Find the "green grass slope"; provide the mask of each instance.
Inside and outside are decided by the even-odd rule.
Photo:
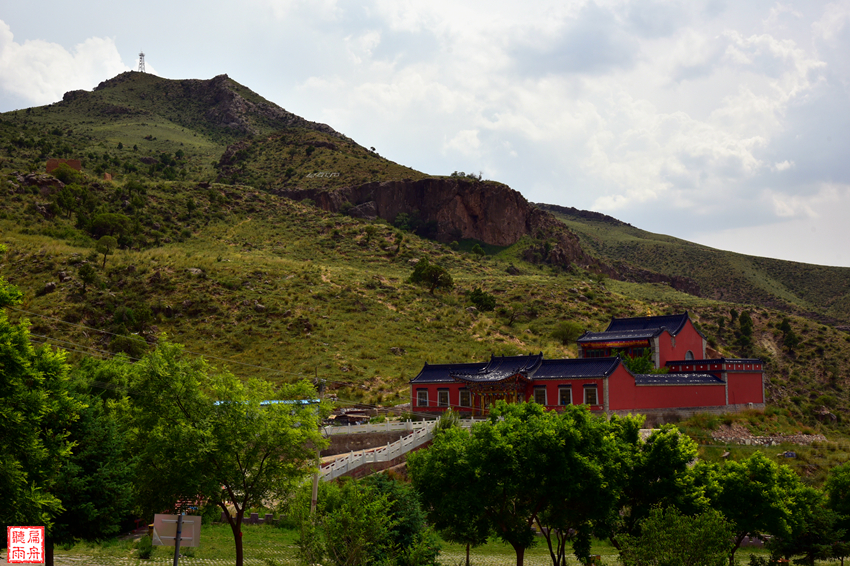
[[[766,360],[768,403],[785,411],[791,424],[844,432],[850,397],[850,337],[815,318],[847,320],[846,271],[728,254],[610,222],[563,216],[588,251],[613,264],[624,260],[648,270],[695,278],[707,293],[689,296],[663,284],[623,282],[573,267],[566,269],[525,263],[525,250],[540,243],[527,236],[505,248],[484,246],[485,255],[471,253],[475,242],[461,242],[458,250],[399,231],[382,221],[368,222],[279,197],[269,190],[279,186],[333,187],[375,180],[421,178],[422,174],[382,158],[328,128],[288,114],[223,76],[209,81],[172,81],[132,72],[112,79],[91,93],[70,93],[62,103],[0,115],[0,240],[10,249],[0,260],[0,275],[25,291],[25,303],[11,316],[30,319],[36,340],[68,349],[71,356],[142,355],[163,334],[243,376],[255,375],[278,381],[320,376],[345,400],[387,405],[408,401],[407,381],[426,363],[486,360],[490,355],[542,352],[549,357],[576,356],[575,344],[559,342],[552,334],[559,321],[572,321],[589,330],[603,330],[610,318],[690,311],[718,355],[755,355]],[[64,192],[21,183],[16,172],[41,171],[49,157],[81,158],[84,171],[77,188]],[[453,291],[433,293],[407,282],[416,261],[425,258],[444,266],[456,282]],[[103,231],[96,219],[103,214],[119,215],[121,248],[104,259],[95,246]],[[495,297],[497,307],[488,313],[472,309],[469,293],[478,287]],[[752,338],[743,342],[735,311],[748,311],[754,322]],[[799,342],[789,347],[783,320],[788,310],[807,316],[790,316],[788,323]]]
[[[235,184],[248,184],[269,190],[294,188],[307,189],[329,189],[364,184],[369,182],[406,179],[417,180],[427,177],[425,174],[393,162],[349,140],[337,138],[328,133],[304,128],[289,128],[279,132],[244,140],[229,147],[218,164],[219,180]]]
[[[799,313],[809,313],[830,321],[846,324],[850,321],[850,269],[815,265],[750,256],[715,249],[672,237],[647,232],[605,216],[552,205],[539,205],[551,212],[580,237],[584,249],[589,253],[611,264],[622,263],[670,276],[685,276],[697,281],[703,296],[730,302],[758,304]]]

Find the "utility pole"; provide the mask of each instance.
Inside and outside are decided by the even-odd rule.
[[[178,566],[179,558],[179,553],[181,540],[182,526],[182,522],[184,513],[182,511],[178,516],[177,523],[177,527],[175,541],[175,548],[173,562],[173,566]]]

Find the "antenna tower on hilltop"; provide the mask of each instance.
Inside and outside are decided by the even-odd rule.
[[[144,73],[145,71],[145,62],[144,60],[145,54],[142,52],[139,53],[139,58],[138,71]]]

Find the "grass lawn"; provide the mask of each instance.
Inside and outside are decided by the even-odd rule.
[[[151,558],[147,560],[138,559],[136,549],[138,537],[131,539],[110,539],[99,544],[91,543],[79,543],[68,549],[57,547],[55,551],[56,565],[85,564],[98,565],[127,564],[173,564],[173,547],[155,547]],[[295,531],[260,525],[242,525],[245,564],[268,566],[296,564],[296,554],[294,546],[297,536]],[[180,564],[215,565],[233,564],[235,560],[234,540],[229,526],[222,524],[202,526],[200,547],[181,549]]]
[[[55,553],[56,566],[87,565],[95,566],[128,565],[171,565],[173,561],[173,548],[155,547],[151,558],[147,560],[137,559],[136,547],[138,537],[130,538],[116,538],[98,543],[80,543],[66,549],[57,546]],[[243,525],[245,565],[269,566],[298,564],[295,546],[297,539],[297,531],[262,525]],[[180,564],[221,566],[233,564],[235,559],[232,534],[228,526],[221,524],[203,526],[200,547],[186,550],[189,555],[180,556]],[[515,554],[510,546],[493,539],[485,545],[472,549],[470,553],[471,564],[475,566],[511,566],[516,563]],[[443,542],[439,562],[444,566],[463,566],[465,562],[465,545]],[[545,566],[552,564],[544,538],[538,538],[536,544],[525,552],[525,565],[530,566]],[[595,540],[592,549],[593,554],[601,556],[604,565],[619,565],[617,550],[606,541]],[[767,555],[764,549],[742,548],[736,553],[737,563],[746,565],[750,554]],[[580,564],[568,549],[567,564],[574,565]],[[5,552],[1,552],[0,559],[5,559]]]

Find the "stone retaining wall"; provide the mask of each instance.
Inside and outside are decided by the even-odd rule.
[[[654,428],[664,424],[675,424],[696,414],[702,413],[715,414],[719,415],[721,414],[739,412],[750,409],[764,410],[765,405],[762,403],[746,404],[681,408],[651,409],[627,410],[616,410],[607,412],[610,414],[617,414],[622,416],[630,414],[634,415],[639,414],[647,417],[643,427]]]
[[[405,430],[399,430],[395,431],[348,434],[333,435],[329,437],[330,445],[325,449],[321,451],[321,456],[329,456],[367,449],[380,447],[396,441],[412,432]]]

